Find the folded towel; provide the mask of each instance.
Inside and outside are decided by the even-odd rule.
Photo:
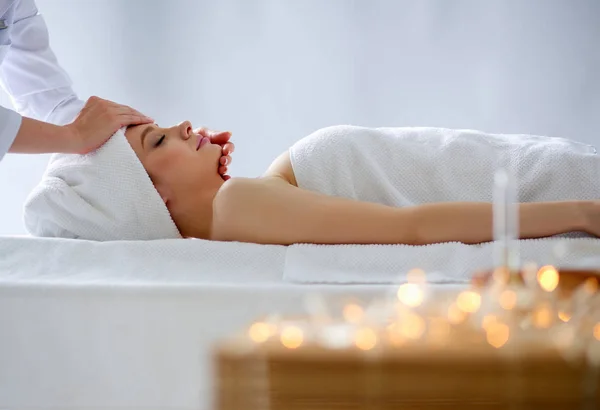
[[[565,139],[527,135],[499,135],[467,130],[454,130],[439,128],[369,128],[349,126],[336,126],[320,130],[301,140],[290,149],[290,157],[299,187],[326,194],[396,206],[408,206],[434,202],[459,201],[491,202],[493,198],[493,180],[495,171],[501,166],[509,167],[515,175],[518,186],[518,201],[523,202],[600,199],[600,160],[594,147]]]
[[[31,235],[46,237],[78,238],[98,241],[119,239],[124,240],[143,240],[177,238],[181,237],[165,205],[139,160],[128,142],[123,129],[115,133],[111,139],[98,150],[87,155],[73,155],[59,154],[52,157],[41,182],[28,197],[24,209],[25,226]]]
[[[301,244],[290,246],[287,252],[284,270],[284,280],[297,283],[378,284],[401,283],[406,281],[409,270],[419,268],[425,271],[429,283],[444,284],[467,284],[476,272],[490,269],[494,266],[492,257],[495,243],[491,242],[479,245],[470,245],[454,242],[421,246],[395,245],[309,245]],[[522,262],[535,262],[538,266],[551,265],[562,268],[586,268],[600,270],[600,239],[590,238],[543,238],[543,239],[518,240]]]

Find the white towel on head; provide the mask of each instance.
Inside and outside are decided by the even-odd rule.
[[[27,230],[34,236],[72,238],[102,241],[111,240],[142,240],[182,238],[159,194],[126,138],[122,128],[105,144],[95,152],[85,155],[56,154],[52,157],[41,182],[28,197],[24,209],[24,217]]]

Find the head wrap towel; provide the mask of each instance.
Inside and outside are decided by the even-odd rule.
[[[96,151],[87,155],[57,154],[52,157],[41,182],[28,197],[24,209],[24,221],[27,229],[33,236],[73,238],[101,241],[116,240],[145,240],[175,238],[182,238],[164,203],[138,158],[125,137],[124,128],[114,134],[109,141]]]

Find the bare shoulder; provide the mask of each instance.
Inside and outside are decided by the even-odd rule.
[[[290,189],[297,189],[281,177],[273,175],[256,178],[231,178],[223,184],[213,199],[212,226],[210,239],[228,241],[241,239],[240,232],[256,230],[259,226],[254,226],[260,219],[261,215],[269,210],[273,198]]]
[[[289,150],[286,150],[273,161],[263,176],[267,178],[273,177],[282,179],[293,186],[297,186],[297,182],[295,176],[289,154]]]

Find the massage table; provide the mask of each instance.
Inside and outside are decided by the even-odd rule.
[[[290,247],[188,240],[101,243],[86,241],[21,237],[1,237],[0,245],[0,409],[150,409],[173,410],[210,409],[214,405],[212,354],[215,344],[268,314],[305,315],[307,298],[319,295],[332,306],[340,306],[348,300],[365,305],[389,293],[404,280],[409,267],[423,267],[432,289],[464,288],[470,280],[467,272],[490,263],[491,245],[468,247],[457,243],[416,248],[398,246],[339,246],[295,245]],[[523,242],[522,256],[546,260],[558,257],[548,250],[562,244],[564,264],[600,266],[600,242],[592,239],[573,239],[565,244],[557,241]]]

